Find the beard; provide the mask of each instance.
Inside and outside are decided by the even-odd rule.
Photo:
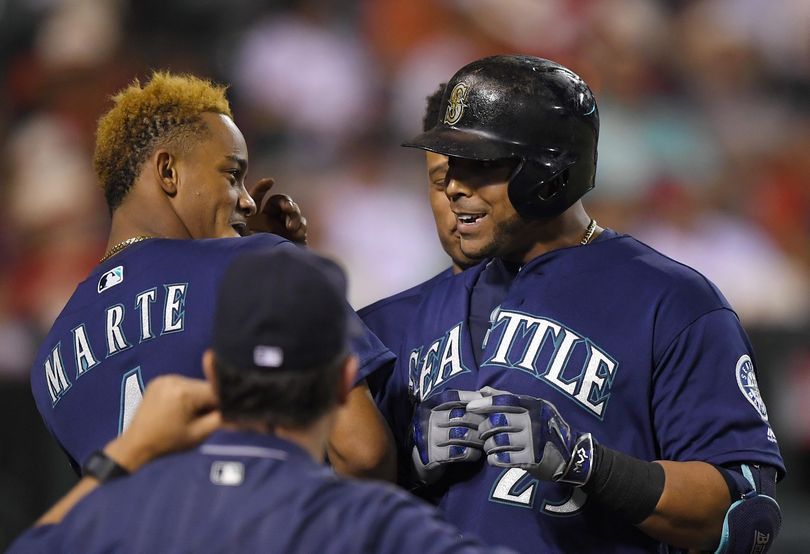
[[[497,223],[491,237],[483,244],[479,246],[467,245],[466,249],[463,239],[461,243],[461,252],[470,259],[480,260],[488,258],[502,258],[511,261],[522,261],[514,258],[522,258],[522,254],[531,244],[530,232],[528,233],[530,222],[515,212],[510,218]]]

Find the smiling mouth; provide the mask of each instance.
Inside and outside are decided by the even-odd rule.
[[[456,214],[457,220],[459,224],[464,225],[470,225],[475,223],[487,215],[483,213],[477,213],[475,214]]]

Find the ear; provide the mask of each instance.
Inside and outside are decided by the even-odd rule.
[[[215,354],[213,350],[209,348],[203,353],[202,362],[203,373],[207,381],[211,384],[215,391],[218,390],[218,383],[215,366]]]
[[[158,181],[162,189],[167,195],[172,197],[176,195],[178,187],[177,157],[166,149],[157,149],[154,153],[151,159],[153,168]]]
[[[341,369],[342,372],[340,386],[338,393],[338,405],[342,405],[346,403],[349,393],[353,389],[359,365],[357,356],[351,355],[346,358]]]

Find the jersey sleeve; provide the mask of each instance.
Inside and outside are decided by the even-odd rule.
[[[413,412],[413,405],[409,392],[407,363],[401,357],[401,352],[399,358],[390,363],[388,370],[390,376],[385,382],[383,387],[374,397],[377,406],[393,435],[397,458],[398,483],[402,486],[410,489],[412,484],[411,468],[412,464],[410,450],[410,425]]]
[[[679,461],[700,460],[715,464],[742,462],[769,464],[784,474],[784,466],[774,434],[769,424],[767,412],[757,384],[751,346],[734,312],[726,308],[719,308],[702,315],[676,335],[665,349],[654,370],[651,408],[661,459]]]
[[[358,331],[351,341],[351,347],[353,351],[359,358],[359,366],[357,375],[354,385],[374,374],[381,371],[388,371],[396,356],[371,332],[356,313],[352,311],[351,316],[355,321]]]
[[[419,286],[414,288],[394,296],[379,301],[362,309],[357,312],[363,322],[382,343],[394,353],[398,352],[406,330],[419,304]],[[380,403],[385,387],[393,369],[393,361],[386,366],[368,375],[366,379],[375,402]]]

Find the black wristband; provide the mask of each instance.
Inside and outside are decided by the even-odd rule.
[[[95,478],[101,483],[120,477],[128,475],[128,471],[105,453],[102,451],[96,451],[88,458],[82,467],[82,476],[90,476]]]
[[[663,492],[665,483],[665,472],[660,464],[640,460],[595,443],[594,456],[596,463],[589,481],[581,488],[589,497],[611,511],[620,515],[634,524],[638,524],[652,514]]]

